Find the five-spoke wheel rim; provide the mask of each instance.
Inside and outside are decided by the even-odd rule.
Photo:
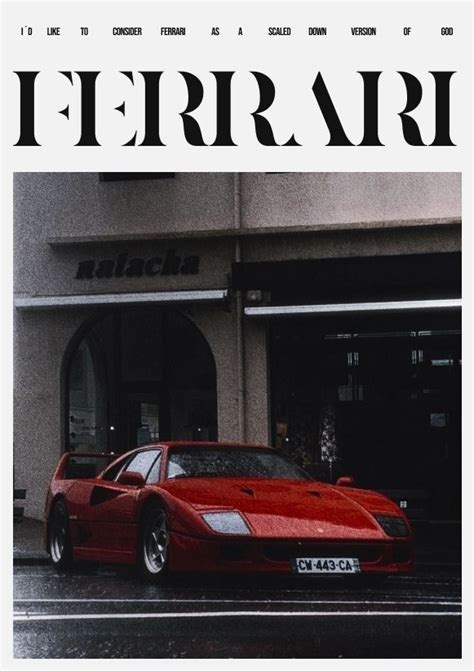
[[[67,531],[66,526],[66,518],[62,510],[56,509],[53,515],[50,530],[50,551],[52,559],[55,563],[60,562],[63,556],[66,543],[66,535]]]
[[[152,519],[146,526],[143,541],[143,553],[145,566],[150,573],[158,574],[165,568],[167,558],[168,546],[168,533],[166,527],[166,520],[164,514],[160,514]]]

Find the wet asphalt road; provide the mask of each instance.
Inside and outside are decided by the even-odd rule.
[[[461,604],[459,575],[452,572],[430,572],[408,577],[391,578],[375,589],[348,585],[340,578],[311,579],[285,578],[206,577],[198,576],[174,578],[164,586],[150,585],[139,580],[131,571],[108,567],[81,566],[68,574],[58,574],[48,566],[19,566],[14,569],[14,656],[18,658],[221,658],[459,658],[461,654]]]

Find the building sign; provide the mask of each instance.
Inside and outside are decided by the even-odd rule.
[[[127,252],[121,253],[114,258],[96,259],[88,259],[79,261],[75,278],[81,280],[99,278],[99,279],[129,277],[151,277],[159,275],[190,275],[199,273],[200,257],[196,255],[185,256],[177,253],[176,249],[168,249],[164,255],[157,255],[145,258],[136,256],[130,257]]]

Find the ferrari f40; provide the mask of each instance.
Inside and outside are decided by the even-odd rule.
[[[414,570],[413,535],[408,520],[395,503],[377,492],[355,488],[347,477],[332,485],[314,480],[305,471],[272,448],[234,443],[164,442],[143,447],[122,455],[68,453],[63,456],[54,473],[47,496],[45,513],[47,550],[54,565],[64,570],[74,559],[135,564],[144,575],[155,580],[162,580],[168,572],[251,572],[308,574],[377,575],[408,573]]]

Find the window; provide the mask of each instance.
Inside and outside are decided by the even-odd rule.
[[[159,480],[160,475],[161,459],[161,454],[160,452],[152,467],[148,474],[146,482],[149,484],[156,484]]]
[[[126,466],[124,470],[129,471],[140,473],[143,477],[146,480],[152,466],[158,455],[160,454],[158,450],[146,450],[136,454]]]
[[[102,479],[105,480],[112,481],[116,479],[116,478],[123,468],[127,461],[127,457],[124,457],[119,460],[115,461],[103,474]]]
[[[70,364],[68,392],[69,405],[68,410],[68,441],[70,450],[80,452],[105,452],[106,432],[106,407],[104,393],[104,376],[100,352],[93,335],[89,335],[80,344]]]
[[[233,477],[279,479],[310,480],[309,476],[295,464],[284,458],[274,451],[263,448],[242,448],[227,446],[218,448],[190,446],[173,449],[169,454],[168,473],[168,479],[184,477]]]
[[[100,173],[99,175],[100,181],[108,182],[121,181],[153,180],[162,179],[171,179],[175,177],[175,173],[134,172],[132,173],[116,172],[110,173]]]

